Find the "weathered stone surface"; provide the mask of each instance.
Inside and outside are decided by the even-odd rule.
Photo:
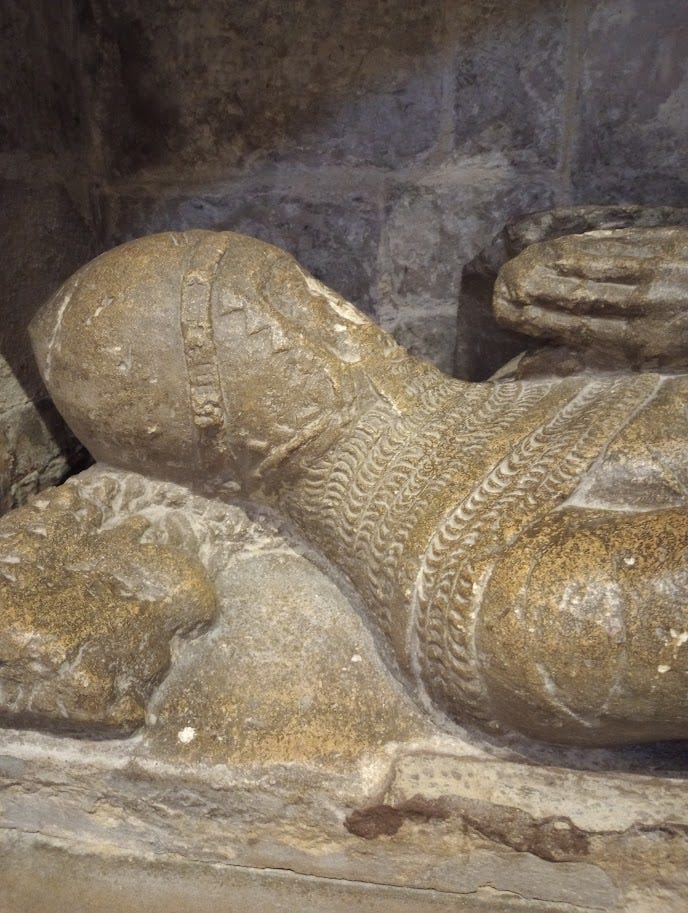
[[[613,199],[686,202],[678,159],[672,175],[668,164],[682,151],[681,86],[666,103],[677,113],[659,117],[662,150],[675,150],[658,171],[648,152],[640,173],[631,168],[621,188],[618,168],[605,169],[604,161],[631,155],[636,143],[604,129],[613,79],[607,71],[609,30],[618,29],[639,53],[632,66],[638,71],[645,106],[650,112],[653,80],[640,75],[658,65],[645,45],[647,12],[638,5],[622,14],[614,1],[589,11],[566,3],[470,3],[442,10],[392,3],[329,15],[317,5],[290,9],[288,17],[264,4],[245,9],[217,2],[179,11],[173,3],[142,7],[137,0],[101,6],[92,15],[80,10],[85,97],[95,97],[97,159],[109,177],[120,173],[135,182],[109,185],[105,205],[115,210],[116,230],[106,234],[108,246],[148,231],[192,228],[226,228],[254,234],[289,249],[319,278],[340,290],[423,356],[446,370],[451,358],[452,338],[433,329],[422,332],[420,310],[443,323],[456,294],[460,270],[500,224],[532,208],[575,199],[584,202]],[[313,174],[325,165],[342,168],[348,188],[360,186],[370,202],[370,176],[385,177],[379,166],[395,168],[395,182],[422,196],[440,164],[459,181],[485,180],[475,173],[476,156],[496,157],[525,197],[495,204],[494,217],[485,218],[480,199],[443,196],[432,219],[440,239],[427,250],[423,212],[405,222],[403,210],[391,219],[390,238],[401,233],[398,271],[383,238],[378,264],[374,247],[358,242],[361,225],[359,203],[335,180],[331,199],[320,203],[284,184],[322,180]],[[523,340],[499,330],[489,311],[471,308],[466,277],[455,360],[457,376],[484,380],[516,353]],[[214,191],[208,200],[207,182],[240,191],[248,175],[271,196],[257,218],[233,218],[232,207],[218,216]],[[662,5],[655,28],[667,71],[677,74],[683,63],[670,31],[684,16]],[[388,315],[389,290],[403,279],[416,252],[432,265],[415,290],[397,294]],[[609,117],[633,108],[638,90],[633,81],[615,80],[619,101]],[[156,219],[140,221],[130,201],[137,196],[160,203]],[[534,171],[547,170],[548,194],[533,198],[528,191]],[[457,212],[472,236],[465,253],[451,224]],[[170,187],[182,194],[184,212],[166,208]],[[255,28],[262,34],[257,48],[249,37]],[[330,224],[340,239],[330,242]]]
[[[394,741],[431,734],[432,728],[379,662],[375,646],[347,600],[310,562],[283,547],[280,551],[259,555],[246,554],[221,572],[215,582],[226,614],[211,635],[189,646],[157,694],[151,706],[152,722],[145,738],[152,754],[167,760],[180,755],[188,761],[248,763],[301,762],[351,765],[357,759]]]
[[[672,737],[677,716],[684,712],[685,646],[688,642],[685,610],[666,595],[681,592],[688,583],[684,552],[688,534],[685,508],[649,510],[630,516],[621,527],[605,510],[585,511],[563,508],[556,521],[537,525],[523,537],[518,549],[498,561],[484,594],[478,639],[492,645],[488,661],[492,699],[497,706],[502,701],[516,720],[523,713],[531,732],[546,738],[561,725],[548,709],[559,697],[562,710],[588,725],[616,733],[622,742],[625,726],[632,742],[648,715],[656,738]],[[541,694],[537,719],[532,719],[536,693]],[[536,645],[524,632],[534,629],[539,632]],[[564,593],[559,580],[567,578]],[[504,613],[505,604],[512,607],[511,613]]]
[[[686,737],[688,714],[683,681],[688,661],[683,620],[688,574],[684,561],[688,532],[685,490],[675,490],[674,510],[638,511],[638,500],[668,468],[664,460],[685,459],[688,430],[682,399],[688,380],[650,375],[553,380],[534,384],[463,384],[410,357],[364,315],[303,271],[287,254],[253,239],[229,233],[193,232],[151,236],[109,252],[83,268],[55,295],[31,326],[45,381],[70,424],[99,460],[192,486],[210,496],[234,494],[269,504],[292,520],[350,579],[406,676],[452,717],[496,729],[512,726],[538,738],[589,746]],[[569,616],[583,617],[601,637],[584,636],[582,651],[610,692],[603,704],[568,668],[568,640],[546,634]],[[542,550],[571,537],[582,564],[560,561],[541,588],[525,589],[514,582],[532,565],[532,536]],[[619,502],[601,518],[589,492],[613,479]],[[616,546],[637,524],[644,530],[642,556],[631,542],[620,557]],[[525,661],[532,636],[540,628],[545,641],[533,669]],[[628,590],[624,557],[641,568],[642,599],[636,583]],[[661,286],[665,260],[648,260],[649,282]],[[657,422],[656,447],[649,459],[642,430]],[[573,533],[561,505],[576,503]],[[628,455],[623,465],[607,457],[617,445]],[[665,669],[669,643],[678,644],[672,666]],[[550,602],[548,619],[540,618],[540,598]]]
[[[31,495],[51,485],[57,484],[87,462],[88,458],[83,448],[69,431],[50,400],[46,398],[35,402],[28,402],[10,409],[0,416],[0,514],[25,503]]]
[[[27,496],[42,486],[60,481],[71,468],[85,461],[85,452],[68,430],[46,394],[33,357],[26,327],[36,310],[77,265],[97,252],[91,233],[64,187],[58,184],[36,187],[24,181],[0,181],[3,205],[0,209],[0,248],[3,252],[3,268],[0,280],[0,448],[7,455],[0,462],[0,512],[24,502]]]
[[[151,752],[165,759],[181,754],[188,759],[251,762],[340,759],[349,764],[363,752],[378,748],[390,740],[429,732],[427,722],[381,664],[374,643],[347,600],[325,576],[292,548],[276,528],[251,522],[240,509],[194,496],[181,487],[98,468],[89,470],[6,517],[0,524],[0,601],[5,611],[0,641],[2,716],[6,724],[65,729],[85,734],[120,735],[141,724],[147,711]],[[187,645],[169,674],[169,639],[209,621],[217,601],[221,615],[212,632]],[[36,575],[47,580],[46,593]]]
[[[188,897],[195,909],[274,909],[277,902],[309,909],[348,909],[352,903],[379,910],[558,911],[649,911],[648,898],[663,896],[670,911],[687,890],[688,828],[684,753],[667,745],[613,752],[531,748],[517,741],[499,744],[422,716],[384,666],[350,599],[311,562],[315,556],[269,513],[249,518],[240,508],[201,498],[176,485],[97,466],[74,478],[52,496],[78,502],[84,529],[92,516],[106,530],[138,526],[142,549],[176,550],[183,563],[200,560],[217,593],[219,622],[196,638],[175,640],[170,670],[148,704],[143,738],[114,741],[75,741],[37,732],[0,729],[0,893],[8,913],[87,913],[112,907],[112,896],[145,913]],[[660,777],[637,773],[658,769]]]
[[[51,196],[46,177],[75,189],[98,241],[84,256],[145,231],[194,227],[230,228],[261,236],[291,250],[318,276],[376,317],[417,353],[447,368],[453,343],[444,326],[461,268],[497,227],[524,210],[555,203],[637,199],[684,203],[688,197],[681,159],[685,148],[685,84],[681,43],[686,13],[670,0],[649,7],[638,0],[607,0],[589,8],[579,3],[510,3],[505,0],[447,5],[388,2],[334,10],[327,4],[291,4],[288,13],[271,3],[193,2],[182,9],[176,1],[77,4],[64,0],[39,0],[28,9],[14,0],[3,4],[0,57],[0,175],[29,183],[39,199]],[[533,171],[547,171],[549,196],[496,204],[487,219],[480,198],[442,196],[434,219],[439,238],[429,243],[421,205],[395,214],[389,237],[400,234],[399,273],[383,242],[376,254],[377,224],[370,233],[354,188],[375,208],[384,178],[422,196],[442,166],[459,182],[482,179],[475,171],[476,157],[491,157],[510,170],[512,187],[530,187]],[[487,377],[515,351],[519,341],[501,335],[489,313],[483,320],[462,305],[457,362],[460,377]],[[208,186],[252,193],[245,182],[261,185],[271,195],[251,218],[207,221]],[[384,314],[389,291],[412,260],[415,240],[432,268]],[[328,200],[316,200],[291,184],[330,179],[313,175],[330,168],[341,169]],[[158,201],[165,213],[148,225],[139,221],[130,200],[138,196]],[[71,218],[50,220],[53,240],[65,237],[64,251],[72,250]],[[464,250],[451,224],[459,211],[474,238]],[[30,274],[59,282],[52,252]],[[12,297],[11,311],[32,310],[42,294]],[[183,218],[165,205],[171,187],[185,201]],[[118,212],[116,229],[109,234],[102,196]],[[44,247],[40,238],[20,249],[18,263]],[[14,249],[3,260],[11,274]]]
[[[464,379],[481,380],[491,376],[516,355],[533,348],[532,338],[499,325],[493,312],[492,303],[496,278],[503,265],[533,244],[569,235],[599,230],[635,227],[675,226],[688,225],[688,209],[665,206],[620,205],[564,207],[530,214],[506,225],[493,241],[464,267],[461,278],[458,313],[458,335],[454,368],[455,375]],[[582,363],[576,357],[569,372],[564,364],[558,370],[554,364],[552,373],[572,373]],[[524,377],[529,375],[524,364]]]
[[[524,176],[494,157],[487,156],[467,166],[458,161],[430,172],[420,183],[400,182],[389,185],[383,174],[366,174],[353,179],[351,169],[342,168],[264,172],[261,180],[238,180],[228,189],[225,183],[199,193],[197,188],[180,194],[174,185],[168,189],[140,187],[133,192],[111,191],[102,200],[108,236],[112,245],[156,231],[198,228],[241,232],[278,245],[296,257],[314,275],[368,313],[416,356],[427,358],[443,370],[451,371],[455,344],[455,327],[447,325],[450,314],[454,324],[461,267],[494,233],[506,216],[552,203],[551,175],[537,171]]]
[[[609,230],[627,228],[649,228],[665,226],[688,226],[688,208],[663,205],[614,204],[610,205],[590,205],[566,207],[532,213],[506,226],[500,236],[507,258],[514,257],[531,244],[573,234],[578,234],[598,230]]]
[[[688,32],[688,10],[685,5],[663,0],[648,4],[640,0],[605,0],[592,6],[586,17],[578,51],[581,71],[579,125],[573,163],[573,180],[575,199],[585,203],[596,200],[625,202],[629,199],[650,204],[665,203],[684,205],[688,196],[688,184],[685,171],[685,150],[688,143],[688,121],[687,112],[688,74],[685,58],[675,50],[683,46]]]
[[[485,888],[467,895],[354,881],[350,878],[316,878],[282,871],[230,866],[214,868],[185,860],[166,863],[121,858],[73,855],[57,849],[29,845],[16,839],[3,848],[0,877],[7,913],[99,913],[111,910],[114,895],[122,909],[152,913],[167,913],[171,909],[192,909],[197,913],[240,913],[249,909],[258,913],[293,910],[303,913],[346,913],[358,908],[368,913],[494,913],[567,913],[570,908],[523,901],[508,893]],[[66,868],[70,874],[69,880],[63,876]],[[36,871],[41,871],[41,879],[35,877]]]
[[[219,870],[187,861],[170,863],[90,856],[78,858],[55,849],[28,845],[25,841],[16,840],[2,850],[7,869],[0,876],[9,913],[93,913],[108,909],[114,894],[132,910],[164,911],[181,902],[202,913],[219,909],[233,913],[249,908],[259,913],[290,908],[310,913],[320,913],[324,910],[342,913],[361,906],[368,913],[423,913],[434,911],[494,911],[498,913],[566,912],[571,906],[536,900],[527,902],[509,893],[487,888],[459,893],[357,882],[351,879],[315,878],[260,869],[230,866]],[[38,883],[31,873],[39,867],[43,875]],[[62,875],[66,865],[72,875],[68,884]],[[577,904],[582,911],[594,908]],[[584,873],[572,873],[572,878],[579,877]]]
[[[81,498],[73,485],[48,491],[29,505],[10,513],[0,523],[0,723],[65,731],[77,734],[117,736],[127,734],[144,723],[145,702],[168,669],[171,637],[197,629],[211,620],[215,611],[215,597],[209,582],[198,562],[174,549],[140,543],[147,524],[134,519],[103,530],[101,514]]]
[[[451,909],[562,912],[571,910],[650,913],[649,899],[661,895],[677,913],[686,890],[686,781],[677,775],[645,776],[607,769],[611,756],[583,770],[560,766],[534,766],[515,756],[498,759],[458,735],[392,742],[373,755],[366,754],[348,771],[300,762],[263,764],[205,763],[192,756],[161,760],[135,741],[73,745],[38,734],[1,732],[0,781],[3,786],[0,879],[4,897],[18,903],[8,913],[42,909],[44,883],[27,877],[26,861],[43,859],[48,883],[55,886],[53,911],[72,900],[74,911],[94,911],[103,891],[116,885],[135,910],[149,910],[147,893],[175,891],[177,900],[195,889],[199,903],[246,901],[272,909],[276,890],[289,898],[310,898],[316,909],[338,902],[373,904],[379,890],[389,905],[414,903],[413,910]],[[71,893],[55,862],[83,875],[83,892]],[[286,882],[273,882],[278,870],[290,872]],[[138,886],[138,896],[129,895],[133,883]]]
[[[627,200],[686,202],[682,4],[661,2],[434,4],[427,24],[397,3],[344,9],[322,28],[322,5],[291,6],[277,39],[268,19],[276,4],[254,4],[237,14],[248,27],[244,34],[226,33],[233,4],[74,4],[59,2],[2,5],[0,171],[33,182],[36,198],[47,197],[45,171],[96,186],[118,174],[138,174],[142,183],[108,187],[108,200],[123,195],[115,241],[148,229],[225,226],[253,233],[270,223],[279,197],[289,197],[276,234],[263,236],[293,250],[316,274],[374,314],[398,279],[383,236],[378,269],[373,230],[370,245],[360,232],[359,206],[341,187],[360,186],[366,203],[377,197],[367,180],[380,169],[414,166],[392,177],[409,195],[445,161],[455,176],[473,175],[474,155],[497,155],[512,165],[511,185],[529,185],[534,162],[551,164],[550,197],[503,208],[498,202],[489,218],[490,233],[519,212],[558,201]],[[600,774],[593,772],[595,754],[552,753],[548,765],[502,763],[477,751],[477,738],[437,736],[432,747],[397,741],[357,762],[363,785],[341,777],[313,777],[312,761],[236,767],[216,753],[207,764],[197,753],[200,737],[181,743],[173,715],[166,743],[178,747],[174,759],[147,754],[136,743],[96,745],[32,733],[0,732],[1,822],[0,905],[12,913],[112,911],[113,903],[141,910],[199,909],[410,910],[613,910],[628,913],[684,913],[688,893],[684,783],[669,775],[632,777],[615,771],[629,754],[610,753]],[[445,322],[453,297],[433,277],[454,283],[462,262],[487,241],[481,197],[465,199],[466,245],[454,245],[452,194],[438,200],[438,237],[426,245],[420,206],[394,212],[401,262],[410,273],[415,242],[430,266],[381,318],[415,349],[446,366],[451,346]],[[622,435],[612,442],[598,476],[583,485],[582,502],[618,511],[682,505],[686,462],[677,439],[666,435],[686,399],[680,386],[663,388],[635,425],[630,448]],[[228,183],[267,157],[278,163],[264,186],[276,196],[244,223],[198,223],[210,201],[199,180]],[[21,462],[30,472],[10,481],[19,493],[34,483],[22,435],[45,446],[35,418],[28,417],[21,387],[4,376],[0,385],[11,412],[9,453],[0,452],[0,501],[9,493],[8,468]],[[14,262],[30,264],[11,291],[27,287],[58,261],[45,245],[55,239],[66,252],[78,249],[68,219],[49,220],[52,236],[11,248],[2,261],[9,276]],[[323,161],[339,162],[348,175],[323,202],[283,187],[302,168],[309,183]],[[172,183],[185,199],[182,224],[176,210],[139,229],[130,198],[164,199]],[[467,315],[459,341],[492,357],[494,322],[478,338]],[[563,10],[579,11],[582,30],[563,48]],[[651,772],[663,763],[651,752],[634,755],[635,770]],[[183,642],[157,699],[183,662],[194,642]],[[176,542],[192,544],[180,510],[175,516]],[[48,288],[10,306],[33,312]],[[345,829],[352,820],[363,821],[369,839]],[[92,196],[91,221],[100,224],[100,194]],[[353,236],[339,261],[336,234]],[[26,348],[12,331],[9,357]],[[310,233],[314,218],[318,228],[297,248],[290,237]],[[638,452],[645,465],[643,484],[636,485]],[[19,366],[30,383],[37,381],[28,361]],[[564,51],[568,56],[566,86],[562,85]],[[377,820],[393,831],[374,833]]]
[[[629,367],[627,360],[618,361],[593,350],[574,350],[564,346],[547,345],[530,351],[523,351],[504,365],[490,377],[493,381],[509,381],[518,380],[530,381],[548,377],[567,377],[578,374],[590,374],[609,373],[617,371],[627,371]]]
[[[324,172],[307,172],[280,177],[273,172],[261,180],[236,181],[230,188],[224,183],[201,194],[196,190],[181,193],[174,187],[167,192],[139,190],[132,194],[112,193],[103,200],[108,236],[112,245],[158,231],[196,228],[237,231],[277,245],[290,252],[317,278],[338,289],[366,312],[374,314],[377,303],[375,279],[382,218],[381,208],[382,178],[352,182],[350,170],[334,169]]]
[[[551,175],[538,171],[520,174],[496,156],[485,155],[465,164],[458,159],[430,173],[419,182],[394,184],[389,190],[382,239],[375,318],[415,355],[428,359],[444,370],[451,371],[455,345],[463,347],[470,336],[470,328],[460,319],[456,331],[446,326],[447,315],[455,313],[462,267],[495,232],[507,213],[513,215],[552,203]]]
[[[129,174],[153,168],[177,175],[180,164],[189,172],[219,172],[269,157],[390,165],[408,161],[432,147],[438,135],[442,78],[435,61],[440,36],[441,9],[427,0],[412,6],[397,1],[355,8],[298,2],[285,9],[270,3],[228,4],[220,0],[188,4],[182,9],[172,0],[144,8],[135,0],[102,4],[96,9],[92,40],[102,63],[96,88],[98,129],[104,138],[109,173]]]
[[[558,163],[563,125],[560,113],[565,106],[566,80],[567,9],[565,4],[553,2],[543,3],[532,0],[515,5],[480,0],[452,7],[449,21],[456,37],[456,77],[455,118],[456,142],[459,149],[468,154],[499,151],[511,159],[527,156],[546,165],[554,166]]]
[[[620,229],[586,232],[532,245],[501,268],[494,290],[493,306],[496,317],[504,325],[516,331],[564,345],[572,349],[595,350],[601,363],[647,369],[688,368],[688,227],[656,227]]]

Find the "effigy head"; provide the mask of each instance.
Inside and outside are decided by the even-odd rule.
[[[300,446],[309,435],[326,443],[327,416],[344,414],[361,390],[353,391],[345,366],[387,354],[396,346],[368,318],[303,271],[287,253],[261,241],[228,232],[193,231],[148,236],[108,251],[84,266],[58,290],[32,323],[30,330],[36,355],[47,388],[73,431],[99,461],[184,482],[203,475],[242,482],[266,457],[267,451]]]

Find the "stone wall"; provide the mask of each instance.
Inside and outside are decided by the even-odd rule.
[[[40,380],[29,345],[26,327],[38,306],[78,265],[96,252],[95,230],[89,222],[88,180],[84,151],[88,145],[88,129],[79,92],[81,83],[72,6],[68,0],[41,0],[31,3],[3,0],[0,16],[0,244],[2,256],[0,275],[0,512],[25,500],[28,494],[65,476],[84,456],[55,411]]]
[[[286,247],[317,276],[370,313],[412,350],[450,370],[455,346],[457,294],[462,268],[510,219],[536,209],[571,203],[631,201],[685,205],[688,201],[688,63],[683,49],[688,41],[688,6],[669,0],[437,0],[365,0],[350,5],[332,0],[56,0],[24,5],[4,3],[5,103],[0,176],[9,181],[2,233],[10,259],[1,282],[3,319],[0,346],[18,382],[0,373],[0,416],[17,415],[41,394],[26,349],[24,326],[33,309],[60,279],[89,254],[145,232],[202,227],[243,231]]]

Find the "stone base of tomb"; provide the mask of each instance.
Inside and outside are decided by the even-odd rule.
[[[688,893],[688,785],[678,777],[521,764],[487,756],[458,738],[387,745],[373,756],[364,754],[349,767],[304,761],[241,765],[159,758],[141,743],[89,745],[8,731],[3,735],[1,756],[0,907],[5,913],[95,913],[99,911],[266,911],[471,911],[684,911]]]
[[[78,737],[46,722],[43,729],[0,729],[0,910],[4,913],[116,913],[280,911],[414,911],[605,911],[683,913],[688,901],[688,764],[682,744],[610,751],[565,750],[483,735],[454,726],[419,705],[384,662],[351,592],[327,567],[274,518],[207,503],[171,485],[96,467],[70,483],[80,498],[99,504],[96,521],[105,529],[142,515],[148,524],[147,540],[197,551],[216,587],[219,613],[210,628],[172,639],[170,667],[147,701],[144,725],[128,737],[98,738],[85,727]]]

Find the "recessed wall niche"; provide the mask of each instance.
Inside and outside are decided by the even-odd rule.
[[[175,228],[235,229],[275,243],[292,252],[315,275],[369,313],[409,349],[464,377],[474,370],[469,357],[461,354],[463,341],[489,349],[489,339],[473,339],[456,308],[461,269],[512,218],[553,205],[624,202],[684,205],[688,202],[685,38],[688,12],[673,0],[609,0],[591,5],[581,0],[422,0],[411,5],[395,0],[356,3],[207,0],[38,0],[30,4],[6,0],[0,13],[0,177],[3,201],[0,218],[4,268],[0,288],[0,504],[3,510],[24,500],[27,494],[67,473],[84,458],[49,405],[28,348],[26,325],[37,307],[75,267],[100,251],[140,234]]]

